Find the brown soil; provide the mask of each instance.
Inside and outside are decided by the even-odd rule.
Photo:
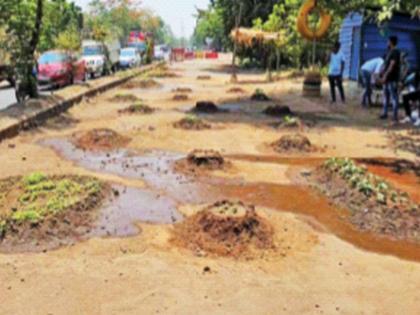
[[[131,140],[127,137],[125,137],[110,129],[102,128],[104,129],[94,129],[76,134],[73,137],[73,143],[79,148],[85,150],[90,150],[94,151],[99,150],[111,150],[121,148],[128,144]]]
[[[211,76],[209,75],[199,75],[201,76],[197,76],[197,80],[210,80],[211,78]]]
[[[238,87],[233,87],[226,91],[226,93],[235,94],[242,94],[246,92],[242,89],[243,88]]]
[[[408,200],[403,202],[387,204],[379,202],[374,197],[369,197],[362,193],[358,190],[351,187],[338,175],[320,167],[316,171],[313,177],[316,186],[336,204],[344,209],[349,209],[348,214],[348,219],[354,227],[361,231],[365,231],[388,237],[392,239],[397,239],[410,241],[416,243],[420,243],[420,205],[416,205]]]
[[[110,188],[106,183],[101,183],[101,191],[97,193],[87,194],[81,201],[74,205],[57,214],[47,216],[41,221],[34,223],[28,221],[16,222],[10,221],[7,230],[0,237],[0,251],[4,252],[37,251],[43,251],[57,248],[64,245],[70,245],[85,238],[90,231],[93,221],[96,217],[96,213],[94,210],[99,208],[110,192]],[[10,198],[20,196],[24,193],[22,189],[18,184],[22,181],[22,177],[11,177],[0,181],[6,183],[9,190],[9,206],[14,202]],[[70,179],[79,183],[88,183],[92,178],[81,176],[52,176],[52,180]]]
[[[159,87],[160,85],[161,84],[152,79],[148,79],[140,80],[136,79],[138,80],[132,80],[126,83],[122,86],[122,88],[127,89],[135,89],[139,88],[144,89]]]
[[[187,218],[185,221],[175,226],[173,233],[172,242],[177,245],[188,249],[199,255],[204,255],[209,254],[219,256],[225,256],[237,258],[247,256],[255,251],[260,251],[271,250],[275,248],[273,239],[274,231],[269,222],[257,214],[254,207],[245,205],[240,202],[220,201]]]
[[[202,113],[214,113],[219,112],[219,108],[212,102],[208,101],[200,101],[198,102],[197,102],[195,107],[193,110],[193,112]]]
[[[191,88],[179,87],[177,88],[172,90],[172,92],[176,93],[180,93],[182,94],[187,93],[191,93],[193,92]]]
[[[219,152],[212,150],[194,150],[184,159],[177,161],[175,165],[175,169],[180,172],[185,173],[195,174],[204,171],[209,171],[222,170],[226,168],[229,164]]]
[[[173,125],[175,128],[189,130],[202,130],[211,129],[211,125],[208,123],[200,119],[195,118],[193,119],[186,117],[188,118],[184,118],[179,121],[175,122]]]
[[[131,94],[117,94],[110,98],[109,101],[114,102],[135,102],[139,100],[135,95]]]
[[[275,151],[283,153],[286,152],[309,152],[314,151],[314,147],[311,143],[308,138],[300,134],[294,134],[290,135],[284,135],[278,140],[271,144],[271,146]]]
[[[408,135],[396,134],[392,134],[391,137],[391,142],[394,147],[398,150],[406,151],[414,154],[418,157],[420,157],[420,136],[411,133]]]
[[[277,117],[281,117],[293,115],[293,114],[289,107],[287,106],[276,105],[274,106],[270,106],[266,108],[263,112],[265,115]]]
[[[358,159],[359,162],[367,165],[382,166],[390,169],[394,172],[398,174],[403,174],[408,172],[412,172],[413,173],[418,177],[420,177],[420,162],[415,162],[407,160],[401,159],[394,160],[394,159],[389,160],[383,159]]]
[[[172,98],[172,100],[177,101],[184,101],[189,99],[189,96],[186,94],[175,94]]]
[[[124,114],[151,114],[155,112],[157,110],[147,105],[141,104],[133,104],[128,107],[118,111],[119,113]]]

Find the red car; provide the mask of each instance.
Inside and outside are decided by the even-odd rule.
[[[48,51],[41,55],[38,60],[37,77],[38,85],[40,89],[47,89],[56,87],[60,87],[73,84],[75,82],[87,81],[87,73],[84,61],[67,52],[61,51]]]

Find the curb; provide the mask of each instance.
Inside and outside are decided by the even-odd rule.
[[[123,78],[119,78],[113,81],[102,84],[89,90],[75,95],[67,99],[61,100],[50,106],[29,116],[26,116],[17,122],[1,130],[0,131],[0,143],[5,140],[17,136],[21,131],[25,131],[37,127],[42,124],[47,120],[64,112],[80,102],[85,98],[93,97],[100,93],[116,87],[144,73],[153,69],[162,63],[157,63],[155,64],[149,65],[142,68],[136,73]]]

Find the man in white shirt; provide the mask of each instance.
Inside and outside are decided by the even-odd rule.
[[[367,106],[372,106],[372,102],[371,98],[372,92],[372,83],[374,84],[379,77],[385,60],[381,57],[377,57],[367,61],[362,65],[361,69],[361,73],[363,84],[365,90],[363,94],[362,103],[363,108]]]
[[[345,96],[342,81],[345,62],[344,56],[340,50],[341,44],[338,42],[336,42],[330,55],[329,74],[328,76],[330,85],[331,97],[331,102],[335,104],[336,100],[335,88],[337,85],[341,98],[342,102],[345,103]]]

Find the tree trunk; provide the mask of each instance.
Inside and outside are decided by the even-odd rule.
[[[33,75],[33,70],[36,63],[34,55],[39,41],[41,30],[42,21],[43,15],[43,0],[37,0],[37,4],[35,22],[34,27],[30,41],[27,54],[26,55],[28,59],[26,63],[25,75],[26,87],[26,91],[29,96],[33,98],[38,96],[37,89],[37,84],[36,80]]]

